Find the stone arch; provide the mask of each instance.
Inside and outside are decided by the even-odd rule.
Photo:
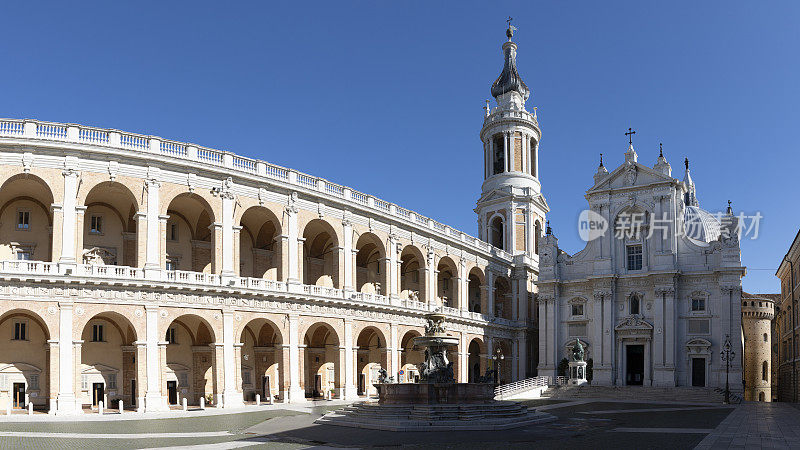
[[[239,276],[270,279],[275,281],[283,279],[282,268],[282,248],[280,237],[283,233],[280,221],[271,209],[263,206],[252,206],[243,212],[238,223],[242,227],[239,233]]]
[[[341,281],[339,276],[340,268],[340,244],[335,230],[327,221],[320,219],[315,219],[308,222],[303,229],[303,284],[341,288]]]
[[[381,239],[375,234],[371,232],[366,232],[359,235],[354,248],[355,252],[354,271],[355,288],[357,292],[384,294],[386,293],[389,285],[388,280],[388,274],[389,270],[385,247]]]
[[[404,299],[408,299],[427,302],[427,275],[426,259],[421,250],[412,243],[403,247],[400,256],[400,297]]]
[[[450,256],[445,256],[440,258],[437,265],[436,284],[436,289],[437,301],[440,301],[442,305],[452,307],[458,307],[458,299],[459,291],[458,281],[459,277],[458,266],[454,260]]]
[[[57,348],[48,349],[51,331],[43,317],[30,309],[16,308],[4,312],[0,318],[0,339],[4,342],[0,349],[0,373],[4,378],[9,389],[0,393],[0,406],[4,411],[9,402],[13,408],[25,409],[32,402],[35,410],[47,410],[50,406],[50,398],[54,398],[56,386],[51,385],[50,351],[58,351]],[[21,394],[16,394],[15,390],[10,388],[21,383],[24,388]]]
[[[469,341],[467,352],[468,350],[468,383],[477,383],[484,374],[486,369],[486,361],[484,356],[486,353],[486,346],[482,339],[475,337]]]
[[[86,209],[83,215],[79,215],[79,225],[82,229],[79,235],[81,239],[78,246],[81,262],[88,264],[121,265],[134,267],[138,265],[137,222],[135,217],[139,210],[139,205],[135,196],[128,187],[118,182],[104,181],[96,184],[89,190],[83,198],[83,205]]]
[[[270,396],[274,399],[280,397],[281,387],[284,383],[283,376],[283,340],[281,330],[273,321],[265,318],[254,318],[242,327],[239,340],[241,344],[240,353],[240,386],[245,400],[254,402],[256,394],[266,401]]]
[[[477,266],[473,266],[469,271],[467,277],[468,277],[467,284],[468,288],[467,297],[467,306],[469,311],[480,313],[488,313],[485,284],[485,273]]]
[[[424,362],[424,356],[421,349],[414,345],[414,337],[423,336],[421,332],[415,329],[411,329],[402,334],[400,341],[400,368],[404,373],[400,377],[399,382],[415,382],[419,377],[418,365]]]
[[[505,243],[506,239],[505,232],[505,219],[501,214],[496,214],[490,218],[488,227],[489,241],[490,244],[498,248],[505,249]]]
[[[93,315],[83,314],[88,319],[76,323],[75,331],[80,330],[82,343],[80,347],[80,367],[76,376],[79,387],[77,394],[79,404],[97,406],[101,400],[108,407],[114,407],[120,399],[128,406],[136,403],[137,393],[133,391],[133,385],[131,381],[139,379],[135,345],[137,334],[133,323],[124,315],[115,311],[104,310]]]
[[[356,364],[356,373],[357,377],[356,381],[357,395],[368,396],[377,395],[377,391],[373,384],[378,382],[378,370],[383,369],[389,371],[388,363],[389,359],[387,353],[387,341],[382,330],[375,326],[366,326],[358,334],[356,340],[356,351],[357,355]]]
[[[315,322],[309,326],[303,336],[304,347],[302,349],[301,366],[306,396],[311,398],[322,397],[328,392],[332,390],[338,394],[339,398],[343,398],[344,383],[343,358],[340,336],[335,328],[326,322]]]
[[[48,183],[38,176],[30,174],[17,174],[6,179],[0,187],[0,260],[23,259],[43,261],[50,261],[54,258],[53,239],[53,216],[51,212],[51,206],[54,202],[53,191]]]
[[[165,229],[163,246],[166,250],[164,257],[164,266],[169,269],[211,273],[216,273],[220,268],[216,267],[215,249],[217,245],[217,234],[213,228],[216,219],[213,208],[206,198],[195,193],[188,193],[184,192],[174,196],[167,205],[166,213],[168,217]]]
[[[514,381],[512,372],[511,371],[513,355],[512,352],[512,344],[510,340],[505,338],[496,338],[494,341],[494,354],[495,368],[500,369],[497,375],[499,384],[506,384]]]
[[[172,319],[163,321],[166,325],[161,334],[167,342],[164,357],[167,366],[162,368],[163,376],[161,388],[168,404],[179,405],[185,397],[188,404],[195,405],[199,404],[200,398],[205,398],[208,404],[219,404],[218,394],[222,388],[219,378],[219,349],[217,343],[217,330],[207,319],[198,314],[186,313]]]
[[[493,312],[495,316],[507,319],[512,319],[513,313],[513,305],[511,285],[509,280],[503,276],[498,276],[494,282],[494,295],[495,311]]]

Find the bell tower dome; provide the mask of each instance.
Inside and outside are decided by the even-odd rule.
[[[490,107],[489,100],[486,101],[484,122],[480,133],[484,154],[484,179],[481,196],[475,210],[479,217],[479,234],[482,239],[512,254],[538,254],[538,243],[549,208],[542,194],[539,178],[538,153],[541,134],[536,115],[536,107],[531,114],[525,107],[532,93],[519,73],[517,67],[517,45],[512,39],[516,28],[509,24],[506,34],[508,40],[501,45],[504,61],[503,69],[491,87],[491,93],[496,101],[496,107]]]

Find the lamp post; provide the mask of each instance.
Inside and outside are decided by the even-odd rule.
[[[730,404],[729,372],[730,361],[735,357],[735,352],[731,349],[730,335],[726,335],[724,344],[720,353],[722,361],[725,361],[726,365],[726,382],[724,394],[724,404]]]
[[[504,359],[504,355],[499,347],[492,356],[493,364],[495,368],[494,378],[495,384],[499,384],[500,376],[500,364]]]

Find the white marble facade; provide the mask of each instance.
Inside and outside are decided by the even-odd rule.
[[[731,389],[741,391],[741,279],[746,272],[741,263],[737,222],[729,207],[726,213],[714,215],[699,208],[695,186],[689,174],[687,159],[684,180],[673,179],[669,162],[660,154],[653,168],[641,164],[631,143],[621,165],[609,173],[601,162],[594,177],[594,185],[585,193],[590,207],[581,217],[605,226],[605,231],[592,233],[584,249],[572,256],[558,248],[558,240],[549,228],[539,247],[540,260],[538,288],[539,344],[539,375],[557,375],[558,362],[567,355],[576,338],[580,338],[593,365],[593,385],[695,386],[725,387],[726,369],[719,352],[728,335],[736,355],[730,368]]]

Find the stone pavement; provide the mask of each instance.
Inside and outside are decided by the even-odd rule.
[[[717,427],[700,442],[696,448],[701,450],[712,449],[761,448],[800,449],[800,412],[790,405],[782,403],[763,403],[747,402],[740,405]]]

